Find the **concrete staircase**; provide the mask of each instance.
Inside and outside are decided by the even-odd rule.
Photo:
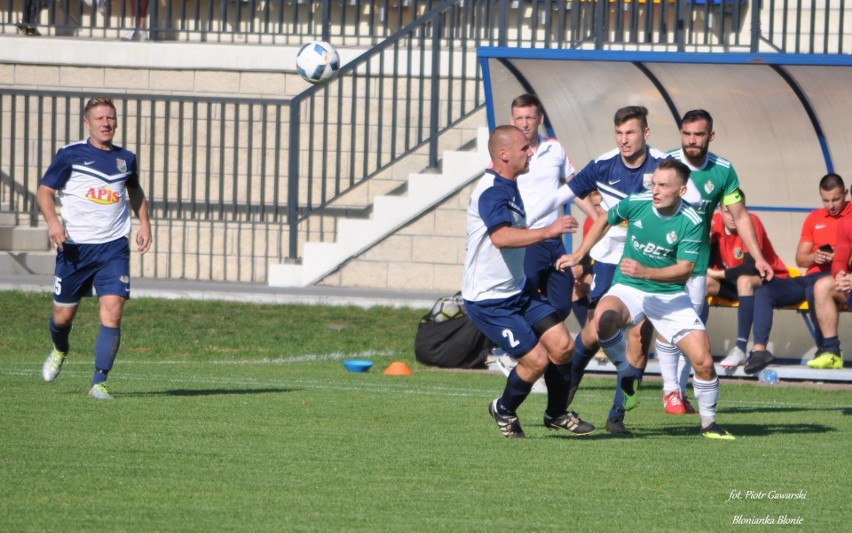
[[[55,259],[55,252],[51,251],[48,240],[47,229],[42,227],[17,226],[17,216],[13,213],[0,213],[0,275],[21,275],[25,274],[44,275],[52,275],[54,271]]]
[[[408,223],[435,206],[481,175],[489,160],[487,148],[488,132],[484,127],[477,131],[477,147],[472,151],[450,151],[444,153],[441,174],[412,174],[407,180],[407,194],[396,196],[379,196],[374,199],[372,217],[368,219],[342,219],[338,222],[336,240],[328,243],[305,242],[301,264],[270,264],[267,280],[271,287],[304,287],[312,285]]]

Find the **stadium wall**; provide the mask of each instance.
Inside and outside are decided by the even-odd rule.
[[[7,87],[118,92],[149,92],[153,94],[206,94],[266,97],[292,96],[304,88],[304,82],[293,74],[281,71],[280,66],[294,63],[287,55],[296,53],[283,48],[261,50],[248,45],[232,46],[155,43],[128,43],[48,39],[34,40],[0,36],[0,84]],[[351,260],[319,283],[331,286],[424,290],[454,292],[459,288],[464,257],[465,210],[472,187],[472,183],[430,212],[414,220],[369,250]],[[807,354],[811,346],[799,317],[784,311],[776,325],[771,348],[780,355]],[[711,324],[715,353],[723,353],[729,346],[715,340],[729,338],[736,312],[730,310],[714,311]],[[456,147],[475,137],[474,130],[488,123],[484,112],[472,118],[457,134]],[[655,132],[655,146],[665,147],[676,137],[667,138]],[[849,314],[843,316],[842,331],[849,330]],[[607,146],[612,142],[609,133],[600,146]],[[792,232],[799,220],[786,222]],[[498,117],[506,105],[496,105]],[[211,273],[211,279],[222,279],[219,274]],[[506,85],[507,91],[514,92],[518,88]],[[314,224],[334,224],[333,219]],[[580,157],[575,163],[582,165],[585,161]]]
[[[295,49],[262,47],[180,43],[130,43],[64,39],[26,39],[0,36],[0,86],[18,89],[71,90],[92,93],[229,96],[260,99],[291,97],[309,86],[295,73],[278,67],[295,64]],[[414,221],[367,252],[356,257],[322,281],[321,285],[455,292],[459,286],[464,255],[464,211],[468,194],[462,194]],[[134,275],[229,281],[266,281],[266,263],[240,265],[239,257],[258,249],[263,254],[286,249],[286,227],[281,224],[247,224],[169,219],[155,224],[157,246],[142,262],[134,261]],[[368,216],[372,197],[398,189],[411,173],[422,172],[428,165],[426,148],[394,165],[375,178],[349,192],[335,203],[337,212]],[[300,245],[309,240],[314,242],[334,239],[338,214],[312,216],[301,228]],[[477,130],[487,124],[481,112],[442,137],[439,146],[456,150],[475,139]],[[216,234],[239,248],[207,253]],[[344,63],[357,55],[360,50],[340,50]],[[143,173],[153,173],[156,179],[161,168],[143,169]],[[171,175],[167,182],[172,186],[180,181]],[[280,260],[286,252],[280,251],[274,260]],[[240,146],[247,146],[247,139],[239,139]],[[26,159],[20,155],[16,158],[19,165]]]

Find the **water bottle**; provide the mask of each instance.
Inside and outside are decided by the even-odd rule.
[[[778,382],[778,377],[777,372],[768,368],[764,368],[758,375],[758,380],[762,383],[769,385],[773,385]]]

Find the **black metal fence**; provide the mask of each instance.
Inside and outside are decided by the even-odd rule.
[[[143,258],[142,275],[263,282],[269,262],[298,259],[300,246],[313,230],[305,221],[317,211],[330,216],[330,227],[318,230],[329,238],[334,236],[334,202],[402,158],[422,148],[428,154],[421,167],[437,167],[439,136],[482,106],[481,78],[474,53],[458,43],[480,43],[480,35],[471,34],[473,12],[458,12],[456,2],[449,0],[343,68],[330,82],[315,86],[290,100],[280,100],[124,94],[113,94],[119,113],[118,143],[137,153],[157,232],[155,252]],[[57,148],[86,136],[81,115],[88,93],[0,89],[0,205],[4,211],[27,215],[33,225],[39,221],[34,194],[39,181]]]
[[[328,83],[314,86],[293,98],[290,109],[290,151],[301,155],[290,158],[288,176],[301,176],[300,180],[290,180],[289,198],[299,198],[299,202],[289,202],[288,223],[290,234],[288,258],[298,258],[297,232],[299,223],[316,210],[324,208],[351,188],[379,173],[397,160],[424,146],[428,146],[427,167],[438,167],[438,136],[478,109],[483,103],[481,76],[475,58],[462,43],[477,45],[481,42],[468,18],[474,16],[470,11],[459,11],[455,1],[445,2],[346,66]]]
[[[152,216],[157,221],[154,253],[142,257],[142,272],[156,277],[180,277],[253,281],[264,279],[268,261],[280,261],[286,245],[285,221],[287,198],[286,168],[288,156],[288,100],[113,94],[118,112],[117,143],[136,153]],[[21,90],[0,90],[0,210],[26,216],[34,223],[39,217],[35,196],[38,183],[57,150],[66,144],[86,137],[81,114],[89,93]]]
[[[288,129],[282,126],[287,120],[290,100],[283,100],[125,94],[107,95],[113,98],[118,111],[117,143],[136,153],[146,179],[144,185],[156,217],[228,220],[280,221],[286,187],[279,187],[278,177],[286,167]],[[82,112],[89,93],[0,89],[0,166],[4,171],[0,194],[0,203],[4,210],[22,213],[38,210],[32,195],[11,195],[10,182],[27,191],[33,192],[56,151],[65,144],[88,137],[83,127]]]
[[[480,38],[497,41],[509,46],[574,48],[584,46],[599,48],[645,45],[670,45],[679,50],[705,46],[731,47],[753,52],[774,50],[791,53],[851,53],[846,18],[850,15],[843,0],[458,0],[456,14],[474,13],[478,16],[467,21]],[[92,38],[130,38],[134,28],[143,30],[144,39],[158,40],[296,45],[308,39],[321,38],[339,45],[366,47],[378,43],[442,3],[437,0],[179,0],[164,2],[144,0],[0,0],[0,33],[15,33],[15,24],[27,21],[29,5],[37,6],[35,24],[41,33]]]
[[[370,44],[387,37],[432,7],[433,0],[281,0],[181,0],[165,2],[142,0],[113,1],[109,0],[1,0],[3,24],[12,25],[18,22],[30,22],[29,4],[38,5],[37,25],[41,33],[100,38],[118,38],[135,29],[145,30],[145,40],[278,44],[297,44],[307,38],[352,38],[351,44]]]

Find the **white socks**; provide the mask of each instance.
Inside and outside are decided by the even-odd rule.
[[[679,352],[678,365],[678,382],[681,394],[685,396],[688,382],[692,369],[691,364],[682,352]]]
[[[679,360],[682,356],[677,346],[662,341],[658,338],[656,341],[656,350],[657,358],[659,362],[661,375],[663,380],[663,394],[666,395],[672,392],[681,390],[679,382]]]
[[[663,393],[666,395],[674,391],[680,391],[682,395],[685,395],[689,377],[691,370],[691,364],[677,346],[660,340],[656,340],[656,350],[657,358],[659,362],[661,375],[663,379]]]
[[[705,381],[693,376],[693,389],[696,401],[698,404],[698,410],[701,417],[701,423],[702,427],[707,427],[710,423],[715,422],[716,408],[719,392],[719,381],[717,376],[711,381]]]
[[[626,359],[627,341],[622,330],[618,330],[617,333],[608,339],[599,339],[599,343],[604,352],[616,368],[619,374],[623,375],[628,369],[628,364]]]

